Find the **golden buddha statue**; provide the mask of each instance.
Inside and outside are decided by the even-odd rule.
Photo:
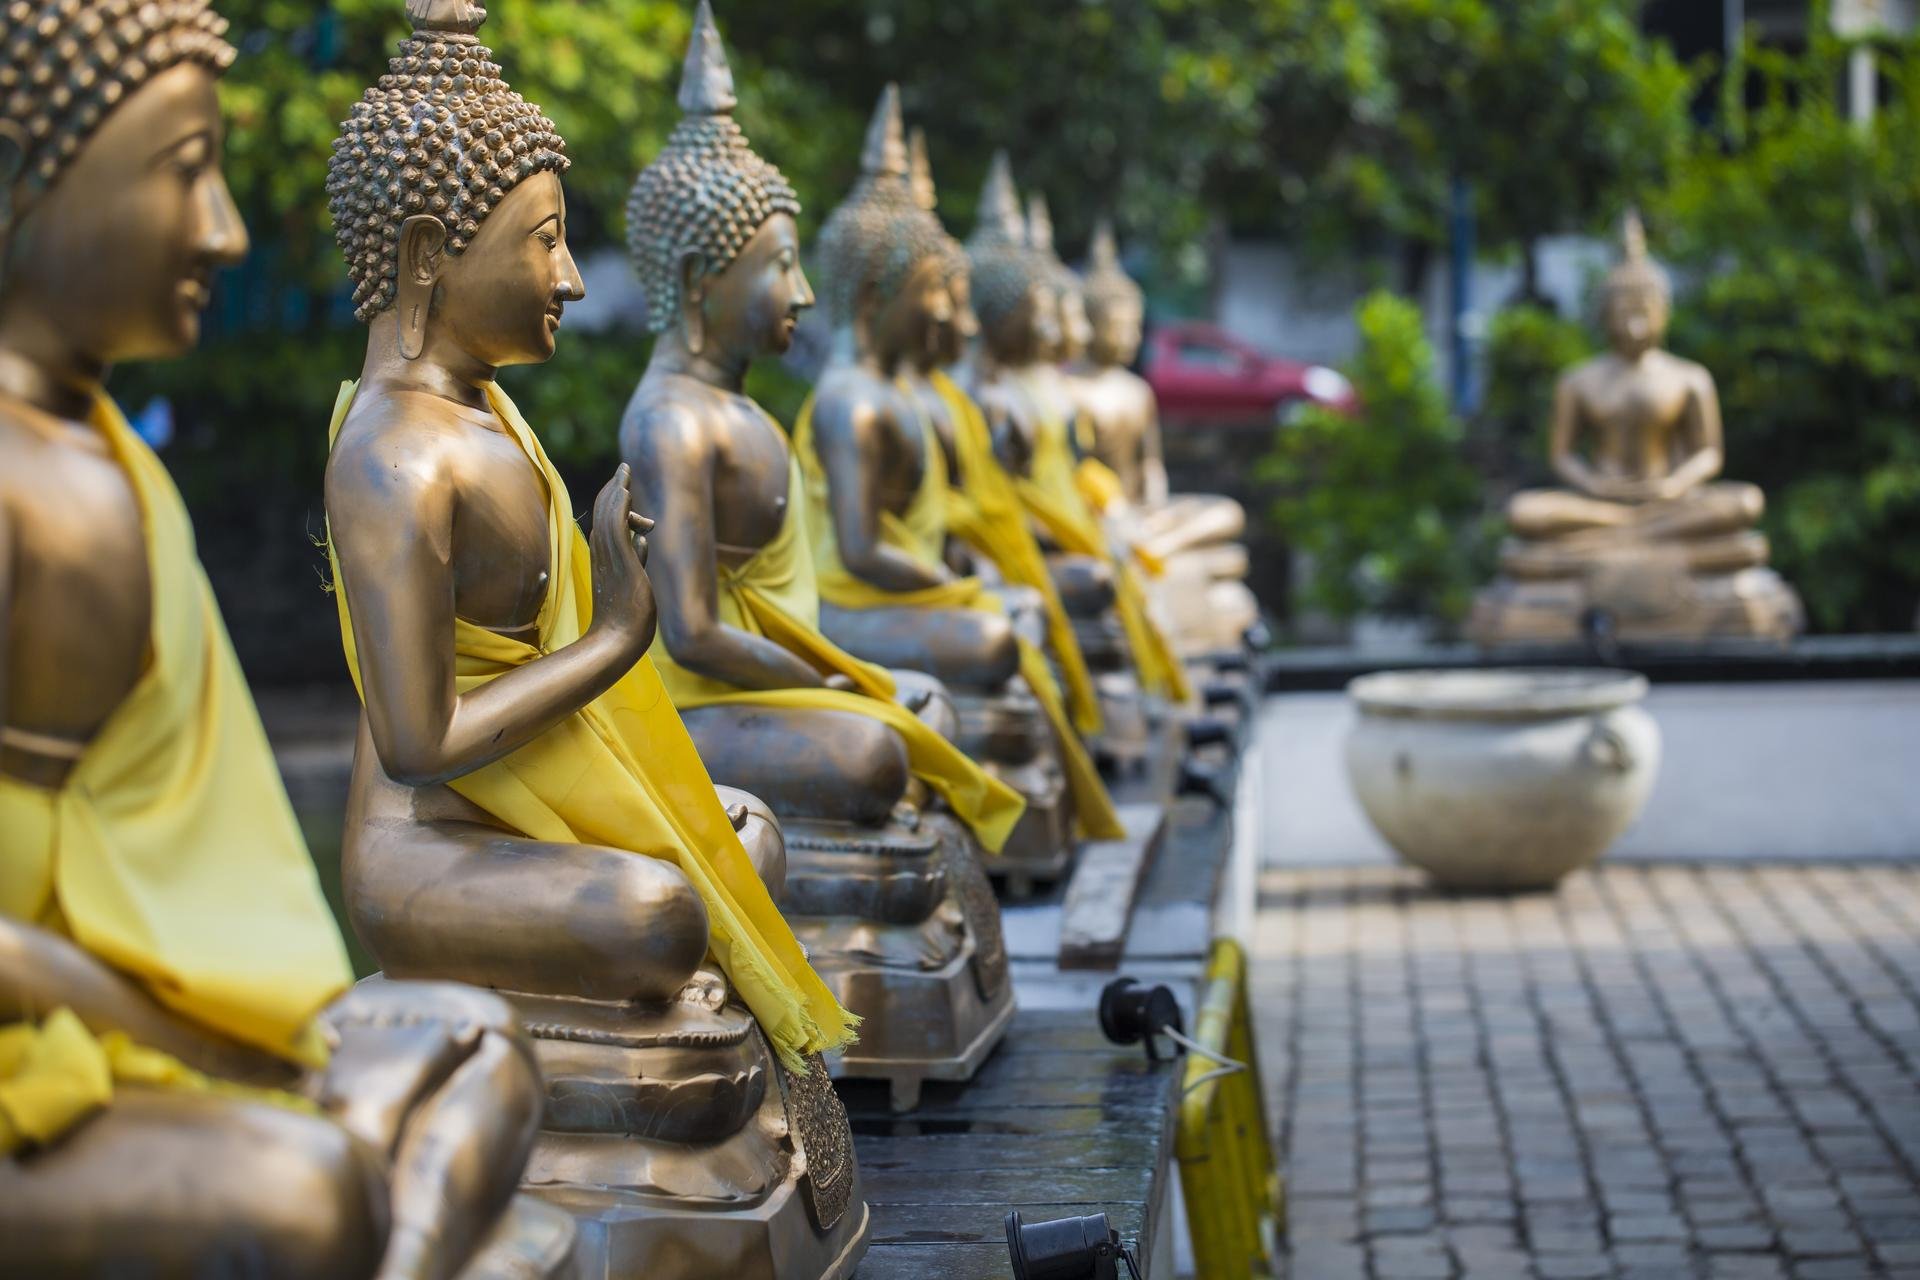
[[[1077,288],[1088,323],[1088,342],[1080,353],[1069,350],[1069,382],[1077,388],[1083,448],[1113,477],[1101,487],[1103,517],[1119,523],[1158,571],[1153,588],[1176,649],[1188,654],[1237,650],[1259,618],[1259,605],[1245,585],[1250,560],[1239,540],[1246,528],[1245,510],[1236,500],[1218,495],[1170,493],[1156,397],[1150,384],[1131,369],[1142,340],[1145,295],[1122,267],[1111,223],[1098,223],[1090,245],[1088,269]]]
[[[659,338],[622,422],[621,448],[635,481],[635,507],[675,533],[650,558],[661,618],[652,658],[714,776],[766,798],[783,824],[789,854],[786,910],[814,965],[862,1024],[861,1043],[834,1063],[843,1074],[888,1079],[900,1110],[914,1105],[924,1079],[968,1079],[1001,1038],[1015,1011],[998,908],[980,861],[979,844],[1000,849],[1023,811],[1022,800],[949,743],[954,711],[935,680],[880,670],[842,651],[821,633],[800,470],[781,428],[742,389],[752,360],[784,351],[813,296],[800,264],[796,195],[779,171],[753,152],[732,119],[733,85],[723,62],[690,66],[681,103],[688,117],[635,183],[629,209],[629,242]],[[709,10],[698,13],[695,46],[722,55]]]
[[[1706,368],[1661,350],[1672,302],[1668,277],[1648,256],[1640,219],[1629,213],[1623,229],[1623,256],[1602,285],[1601,313],[1610,349],[1563,374],[1556,388],[1549,448],[1553,468],[1569,489],[1522,491],[1512,499],[1508,513],[1512,536],[1501,553],[1502,577],[1478,599],[1469,630],[1484,643],[1575,641],[1598,625],[1624,640],[1684,640],[1714,637],[1791,638],[1804,617],[1798,595],[1768,567],[1768,540],[1754,527],[1764,511],[1764,495],[1755,485],[1718,480],[1726,457],[1715,380]]]
[[[1028,809],[993,868],[1007,875],[1017,890],[1064,873],[1079,831],[1118,832],[1110,801],[1072,721],[1056,678],[1033,635],[1021,636],[1007,610],[1007,596],[988,594],[977,577],[957,575],[948,563],[949,474],[939,437],[906,379],[915,359],[935,353],[953,316],[948,238],[937,220],[914,199],[897,90],[889,85],[876,112],[864,147],[861,179],[823,227],[818,250],[834,332],[833,355],[794,427],[794,442],[826,633],[861,658],[930,672],[951,686],[960,720],[958,742],[1025,798]],[[938,653],[946,638],[962,634],[988,638],[996,652],[994,663],[955,664]]]
[[[223,178],[216,78],[235,56],[206,1],[63,0],[0,8],[0,606],[0,1234],[0,1273],[25,1276],[268,1274],[293,1277],[570,1276],[575,1229],[567,1216],[514,1192],[540,1120],[539,1066],[513,1012],[495,995],[442,982],[353,990],[346,955],[201,566],[187,513],[166,471],[101,388],[109,365],[181,355],[195,343],[214,272],[243,258],[249,242]]]
[[[523,1185],[576,1217],[587,1272],[677,1278],[845,1276],[864,1248],[867,1225],[845,1119],[818,1055],[849,1044],[854,1023],[815,971],[775,905],[784,856],[776,823],[759,802],[715,789],[647,654],[656,627],[642,519],[631,511],[629,470],[622,466],[596,499],[590,542],[577,529],[565,484],[494,377],[499,367],[547,361],[566,305],[584,292],[566,242],[565,145],[541,112],[511,90],[477,36],[478,6],[412,8],[415,32],[343,126],[329,174],[330,205],[369,340],[362,377],[336,403],[325,496],[343,643],[363,704],[346,824],[343,876],[351,919],[389,977],[454,976],[498,988],[526,1019],[548,1083],[548,1106]],[[694,66],[717,63],[718,50],[696,39]]]
[[[995,155],[980,202],[978,223],[967,245],[981,333],[963,377],[963,384],[994,426],[996,452],[1013,477],[1022,503],[1051,552],[1050,563],[1087,660],[1098,675],[1105,726],[1098,748],[1112,763],[1125,768],[1143,763],[1152,746],[1142,692],[1182,704],[1191,697],[1185,673],[1151,616],[1130,550],[1120,550],[1089,502],[1074,449],[1074,425],[1079,409],[1057,363],[1071,349],[1077,281],[1052,252],[1050,220],[1041,204],[1034,220],[1023,214],[1007,157]]]
[[[1060,564],[1081,560],[1082,603],[1095,616],[1112,605],[1112,578],[1104,563],[1083,557],[1047,557],[1037,540],[1016,479],[995,450],[995,433],[984,410],[947,370],[966,358],[981,329],[971,303],[971,264],[966,249],[942,229],[941,255],[950,304],[932,342],[916,350],[903,365],[899,379],[932,426],[948,465],[946,518],[950,559],[963,559],[1003,598],[1028,601],[1037,625],[1028,643],[1043,644],[1059,677],[1064,707],[1078,736],[1098,741],[1108,733],[1100,696],[1075,630],[1073,614],[1056,579]],[[916,204],[937,221],[937,195],[923,131],[915,129],[909,143],[910,188]],[[1112,800],[1089,778],[1076,805],[1083,812],[1105,814]],[[1091,775],[1081,745],[1069,742],[1066,760],[1070,776]]]

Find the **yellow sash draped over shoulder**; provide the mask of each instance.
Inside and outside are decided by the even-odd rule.
[[[728,704],[849,712],[880,721],[899,733],[907,748],[910,770],[942,798],[990,852],[1000,852],[1025,808],[1024,798],[988,773],[909,709],[896,702],[896,684],[886,669],[861,660],[839,648],[819,630],[819,598],[804,512],[804,483],[798,461],[791,461],[786,519],[777,535],[741,566],[718,566],[717,614],[721,624],[767,638],[802,659],[823,676],[844,675],[853,682],[855,691],[812,688],[749,691],[691,671],[674,661],[662,637],[657,636],[650,654],[675,705],[682,709]]]
[[[810,395],[801,408],[792,436],[793,453],[803,481],[806,533],[812,545],[820,598],[841,608],[961,608],[1000,613],[1003,605],[974,576],[908,592],[887,592],[850,573],[841,558],[834,532],[828,481],[815,449],[812,417],[815,399]],[[1074,801],[1077,828],[1085,839],[1118,839],[1126,836],[1113,801],[1069,714],[1062,690],[1042,650],[1023,638],[1018,641],[1020,672],[1043,709],[1060,750],[1067,786]],[[881,513],[881,540],[930,567],[943,565],[950,489],[945,456],[930,422],[922,421],[925,461],[920,485],[905,514]]]
[[[811,966],[743,849],[700,757],[649,658],[645,657],[607,692],[518,750],[448,784],[509,829],[540,841],[598,845],[670,861],[685,873],[707,907],[712,953],[785,1062],[801,1070],[806,1056],[851,1044],[859,1020],[842,1008]],[[536,625],[535,644],[455,620],[456,687],[461,694],[578,640],[591,622],[591,567],[589,547],[574,520],[567,490],[534,434],[503,391],[489,383],[486,394],[498,420],[542,476],[548,493],[551,582]],[[346,589],[336,559],[333,570],[345,654],[357,686],[360,673]],[[345,383],[334,410],[329,438],[336,436],[353,400],[356,384]]]
[[[47,790],[0,776],[0,912],[64,936],[137,981],[162,1004],[204,1027],[310,1067],[327,1060],[313,1017],[352,982],[346,955],[194,545],[188,514],[163,466],[102,391],[96,397],[92,421],[123,468],[140,506],[149,560],[151,632],[147,669],[94,737],[59,790]]]
[[[1142,685],[1150,691],[1184,704],[1193,696],[1183,665],[1149,611],[1145,589],[1132,562],[1113,553],[1108,537],[1083,490],[1071,444],[1071,427],[1064,420],[1042,415],[1038,422],[1029,477],[1017,480],[1020,497],[1035,521],[1064,552],[1108,559],[1116,572],[1116,604]],[[1029,394],[1036,406],[1044,402],[1041,396]]]
[[[194,545],[188,515],[166,470],[103,392],[96,392],[91,421],[125,472],[140,508],[148,557],[152,627],[146,670],[83,752],[63,786],[51,791],[0,775],[0,913],[68,939],[132,979],[167,1008],[202,1027],[306,1067],[321,1066],[328,1056],[314,1017],[351,983],[351,969]],[[97,1041],[69,1011],[49,1011],[40,1024],[0,1027],[0,1152],[24,1141],[46,1141],[110,1098],[115,1078],[195,1087],[200,1078],[166,1057],[110,1034]]]

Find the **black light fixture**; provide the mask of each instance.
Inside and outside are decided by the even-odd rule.
[[[1099,1021],[1104,1035],[1114,1044],[1129,1045],[1144,1041],[1149,1060],[1158,1061],[1160,1057],[1156,1037],[1169,1029],[1184,1034],[1184,1023],[1178,1002],[1171,989],[1163,984],[1147,988],[1131,977],[1121,977],[1111,982],[1103,989],[1099,1004]]]
[[[1124,1262],[1131,1277],[1140,1280],[1141,1274],[1134,1251],[1125,1247],[1104,1213],[1026,1225],[1017,1209],[1009,1211],[1004,1224],[1015,1280],[1119,1280],[1119,1264]]]

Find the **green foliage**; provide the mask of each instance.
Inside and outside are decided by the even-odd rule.
[[[1490,323],[1483,352],[1485,392],[1473,426],[1473,447],[1483,473],[1505,489],[1546,479],[1547,443],[1554,387],[1562,373],[1595,352],[1595,340],[1586,325],[1562,317],[1549,307],[1521,303],[1498,312]]]
[[[243,53],[223,82],[223,100],[230,121],[227,172],[250,229],[280,255],[273,267],[282,281],[331,290],[342,274],[332,242],[324,192],[326,167],[340,120],[383,68],[407,28],[399,0],[228,0],[220,6]],[[672,98],[690,25],[691,7],[676,0],[492,0],[485,36],[504,64],[509,82],[555,120],[576,162],[567,182],[576,237],[585,242],[618,238],[627,184],[679,117]],[[742,78],[749,90],[741,115],[750,123],[757,106],[751,76]]]
[[[1187,114],[1191,163],[1210,152],[1207,191],[1239,223],[1269,234],[1279,228],[1350,245],[1389,234],[1437,245],[1445,240],[1450,179],[1459,174],[1472,183],[1482,245],[1495,250],[1525,246],[1542,235],[1589,226],[1662,178],[1684,151],[1694,79],[1662,43],[1645,40],[1638,27],[1639,0],[1334,0],[1267,0],[1258,4],[1162,4],[1194,17],[1170,49],[1161,94],[1175,107],[1203,101],[1207,109]]]
[[[1261,474],[1281,491],[1269,512],[1273,521],[1312,567],[1301,589],[1302,603],[1344,619],[1364,611],[1435,618],[1450,625],[1463,617],[1488,567],[1489,530],[1481,517],[1480,480],[1463,456],[1463,426],[1450,410],[1434,370],[1434,358],[1417,305],[1392,293],[1378,292],[1363,300],[1356,314],[1361,348],[1350,373],[1364,406],[1356,417],[1312,407],[1279,429]]]
[[[1920,44],[1883,46],[1880,66],[1890,90],[1871,129],[1850,123],[1834,94],[1843,81],[1844,49],[1823,40],[1801,57],[1749,50],[1746,67],[1758,106],[1729,93],[1720,130],[1703,132],[1676,181],[1656,205],[1655,246],[1700,278],[1677,307],[1673,345],[1716,373],[1726,420],[1730,474],[1766,489],[1776,565],[1803,593],[1818,628],[1862,631],[1908,628],[1920,593],[1920,433],[1915,430],[1920,382]]]

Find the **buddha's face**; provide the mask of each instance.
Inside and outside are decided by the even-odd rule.
[[[566,203],[558,175],[544,170],[521,182],[491,211],[462,255],[442,260],[433,300],[433,323],[442,326],[457,346],[480,363],[496,367],[542,363],[553,356],[566,302],[584,298],[584,284],[566,242]]]
[[[706,344],[747,358],[784,353],[791,347],[801,313],[815,304],[815,297],[801,266],[797,226],[791,214],[775,213],[758,230],[724,271],[706,281],[703,310]]]
[[[1137,356],[1142,339],[1143,321],[1142,309],[1127,300],[1106,302],[1090,315],[1092,333],[1089,350],[1092,357],[1098,364],[1125,367],[1131,365]]]
[[[950,309],[950,320],[940,329],[934,361],[940,365],[953,365],[962,359],[972,341],[979,333],[980,323],[971,301],[971,278],[967,269],[951,271],[946,280]]]
[[[940,348],[942,330],[953,323],[953,304],[944,264],[936,257],[928,256],[911,271],[904,286],[881,309],[874,322],[872,341],[884,364],[904,360],[921,367],[934,358]]]
[[[222,131],[213,72],[197,63],[182,63],[150,79],[110,113],[17,227],[8,248],[4,309],[39,318],[66,345],[98,365],[179,355],[196,343],[215,270],[244,258],[249,240],[221,172]]]
[[[1060,293],[1060,351],[1057,358],[1063,362],[1076,361],[1085,354],[1092,339],[1092,329],[1083,294],[1075,289],[1062,289]]]
[[[1026,309],[1029,319],[1030,356],[1034,361],[1049,362],[1058,360],[1063,346],[1061,308],[1061,300],[1059,291],[1037,282],[1029,287]]]
[[[1629,357],[1636,357],[1659,345],[1665,334],[1668,322],[1668,308],[1664,299],[1650,289],[1617,290],[1607,301],[1604,320],[1610,344],[1618,352]]]

